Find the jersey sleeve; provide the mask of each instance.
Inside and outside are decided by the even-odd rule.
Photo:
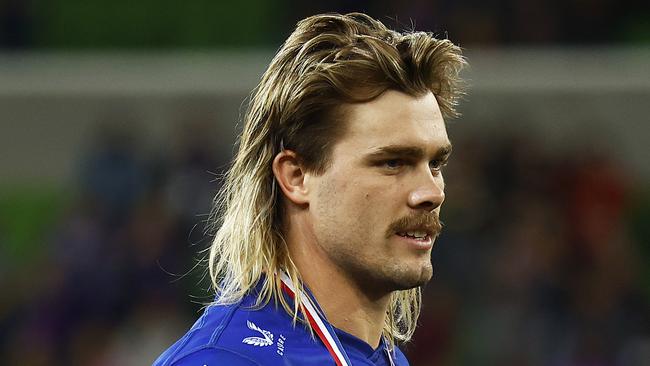
[[[233,366],[263,366],[258,363],[243,355],[232,351],[220,348],[206,348],[191,353],[170,364],[170,366]]]

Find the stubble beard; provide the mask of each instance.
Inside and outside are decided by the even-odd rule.
[[[431,250],[421,254],[427,258],[425,263],[418,262],[416,269],[398,260],[380,265],[369,263],[364,263],[352,253],[348,253],[346,266],[353,279],[362,287],[380,293],[387,293],[412,289],[424,285],[430,281],[433,275],[433,267],[431,261]],[[384,238],[389,239],[398,232],[402,232],[415,227],[424,229],[431,233],[431,240],[435,242],[442,229],[442,225],[436,212],[423,212],[402,217],[391,223]]]
[[[389,253],[402,252],[401,250],[388,250],[389,255],[386,259],[385,248],[375,248],[375,252],[359,251],[359,248],[368,247],[367,237],[350,237],[342,238],[330,232],[322,243],[330,260],[338,269],[342,273],[362,291],[377,297],[384,296],[393,292],[412,289],[424,285],[432,278],[433,272],[431,261],[431,249],[421,254],[415,261],[404,259],[405,252],[392,258]],[[436,212],[425,212],[405,216],[396,220],[389,225],[384,240],[388,240],[397,232],[404,231],[409,228],[417,227],[425,229],[432,234],[432,241],[436,239],[442,228]]]
[[[407,267],[403,264],[397,263],[387,265],[382,268],[360,262],[358,258],[348,257],[344,260],[341,258],[337,261],[341,270],[364,292],[368,294],[372,297],[381,297],[396,291],[408,290],[414,288],[424,285],[432,278],[433,270],[430,261],[426,265],[419,266],[419,270]]]
[[[427,258],[421,258],[425,263],[420,262],[415,266],[409,263],[405,263],[399,260],[388,263],[380,260],[368,260],[351,251],[334,251],[329,253],[331,260],[338,266],[340,271],[346,275],[362,291],[377,297],[381,297],[396,291],[408,290],[414,288],[424,285],[432,278],[433,272],[433,268],[431,262],[431,251],[421,254]]]

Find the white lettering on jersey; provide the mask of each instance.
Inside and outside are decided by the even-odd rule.
[[[284,343],[286,339],[286,338],[284,335],[280,334],[277,340],[277,348],[276,353],[281,356],[283,356],[285,348]]]

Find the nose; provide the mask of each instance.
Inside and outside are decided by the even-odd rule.
[[[444,182],[442,176],[436,176],[432,177],[430,175],[427,183],[416,188],[409,193],[408,203],[411,208],[421,210],[432,211],[441,206],[445,198],[444,187]]]

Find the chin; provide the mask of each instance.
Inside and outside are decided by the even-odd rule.
[[[406,290],[422,286],[429,282],[432,277],[433,273],[432,265],[429,263],[418,268],[409,267],[405,270],[398,271],[392,275],[389,281],[391,282],[390,289],[394,291]]]

